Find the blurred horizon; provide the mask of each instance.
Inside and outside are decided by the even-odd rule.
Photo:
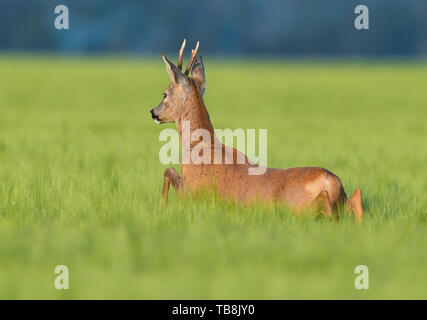
[[[187,50],[195,45],[198,39],[201,43],[200,52],[205,55],[220,57],[238,56],[249,57],[257,56],[272,57],[329,57],[333,58],[348,57],[427,57],[427,0],[386,0],[354,1],[330,0],[326,1],[310,0],[299,1],[295,0],[249,0],[204,2],[192,0],[180,0],[146,1],[124,0],[119,2],[112,0],[54,0],[3,0],[0,4],[0,53],[13,54],[30,53],[72,55],[130,55],[155,57],[161,52],[176,53],[183,39],[187,38]],[[358,30],[354,27],[355,7],[361,3],[369,7],[369,30]],[[57,16],[54,12],[55,7],[62,4],[69,8],[69,30],[55,30],[54,21]]]

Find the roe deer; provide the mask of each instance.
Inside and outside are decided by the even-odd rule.
[[[338,206],[346,204],[347,197],[340,180],[337,176],[324,168],[316,167],[302,167],[283,169],[266,168],[264,174],[258,175],[248,175],[248,168],[256,166],[250,162],[246,156],[234,148],[224,145],[217,139],[202,97],[206,87],[204,68],[202,58],[198,53],[199,41],[192,53],[190,61],[183,74],[182,70],[183,54],[186,43],[185,39],[179,51],[178,66],[171,63],[163,53],[163,59],[171,82],[169,86],[164,92],[164,97],[161,103],[151,111],[152,118],[159,124],[172,122],[176,123],[179,134],[182,138],[184,121],[189,121],[191,133],[197,129],[206,129],[210,134],[211,139],[210,147],[212,159],[215,152],[220,152],[223,157],[230,156],[234,160],[232,164],[215,164],[213,160],[208,163],[195,164],[191,162],[187,164],[181,163],[181,177],[173,167],[165,169],[162,199],[167,202],[170,183],[180,195],[186,192],[194,193],[211,187],[220,197],[246,203],[254,201],[286,203],[298,211],[306,209],[317,209],[320,205],[325,216],[332,217]],[[359,221],[362,217],[361,190],[357,188],[347,204],[347,209]],[[196,144],[191,141],[186,143],[190,151]],[[237,156],[244,158],[244,163],[236,163]],[[191,69],[192,77],[188,76]]]

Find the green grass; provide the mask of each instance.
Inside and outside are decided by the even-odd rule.
[[[163,89],[168,85],[168,77],[161,60],[41,58],[2,56],[0,62],[0,298],[176,298],[277,299],[300,298],[427,298],[427,125],[427,63],[346,63],[219,61],[206,58],[207,86],[205,101],[215,128],[268,128],[268,165],[274,167],[323,166],[340,176],[348,194],[357,186],[363,189],[365,220],[359,225],[346,218],[336,221],[295,216],[283,208],[241,207],[212,200],[179,200],[171,190],[168,208],[161,208],[160,197],[164,167],[158,160],[160,130],[173,125],[158,126],[150,119],[149,110],[160,102]],[[367,264],[370,272],[370,290],[354,289],[354,267]],[[55,265],[67,265],[70,271],[70,290],[54,289]]]

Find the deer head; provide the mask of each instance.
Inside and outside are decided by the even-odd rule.
[[[199,41],[192,53],[190,61],[187,66],[184,73],[182,72],[183,54],[186,42],[184,38],[178,57],[178,66],[176,66],[166,58],[165,54],[162,55],[171,82],[167,89],[163,92],[163,100],[158,106],[150,111],[153,119],[157,123],[162,124],[160,123],[176,122],[184,114],[188,112],[191,107],[191,102],[199,96],[201,98],[204,93],[206,85],[205,79],[204,68],[201,56],[197,54],[199,46]],[[188,76],[191,69],[192,77]]]

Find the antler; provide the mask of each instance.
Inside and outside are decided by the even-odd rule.
[[[199,47],[199,41],[198,41],[194,50],[192,50],[192,53],[190,61],[186,68],[185,73],[185,75],[188,75],[194,62],[197,55],[197,54]]]
[[[183,60],[183,54],[186,43],[186,39],[184,39],[181,47],[179,51],[178,63],[178,67],[181,71],[182,70]]]

